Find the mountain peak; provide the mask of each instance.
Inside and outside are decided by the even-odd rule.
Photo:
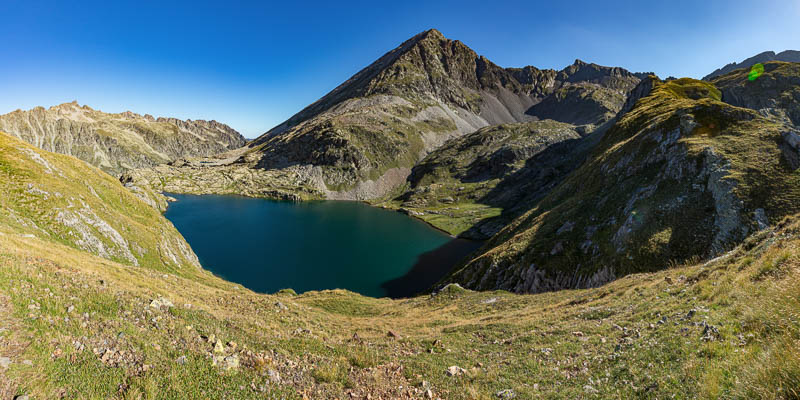
[[[417,34],[422,38],[431,38],[438,39],[443,40],[441,39],[446,39],[444,35],[438,30],[434,28],[432,28]]]

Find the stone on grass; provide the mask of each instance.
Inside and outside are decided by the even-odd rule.
[[[451,377],[464,375],[467,371],[464,369],[458,366],[452,366],[447,369],[446,374]]]
[[[165,298],[161,297],[158,298],[153,300],[152,300],[149,306],[153,308],[159,309],[163,307],[170,308],[174,307],[173,303],[169,300]]]
[[[516,395],[514,391],[510,389],[505,389],[496,393],[496,396],[501,399],[512,399],[516,397]]]
[[[224,368],[227,370],[236,369],[238,368],[240,363],[238,355],[234,354],[232,355],[224,358]]]
[[[221,340],[216,340],[213,351],[215,353],[224,353],[224,346]]]
[[[269,369],[268,372],[268,376],[270,380],[274,383],[280,383],[281,379],[280,375],[277,371],[273,369]]]

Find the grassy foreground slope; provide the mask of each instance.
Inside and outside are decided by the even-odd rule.
[[[598,288],[523,295],[501,292],[472,292],[452,286],[437,294],[405,300],[374,299],[343,291],[313,292],[298,296],[288,293],[262,296],[204,273],[190,278],[120,264],[56,243],[22,235],[4,226],[0,235],[0,345],[0,397],[28,394],[33,398],[228,398],[316,398],[428,398],[469,399],[526,398],[796,398],[800,391],[800,275],[798,254],[800,227],[795,216],[775,229],[764,230],[725,256],[704,264],[679,266],[655,273],[630,275]]]
[[[40,237],[54,243],[65,244],[124,264],[168,271],[180,270],[195,271],[200,268],[197,258],[178,231],[156,209],[163,197],[139,187],[127,189],[111,176],[73,157],[40,150],[12,136],[0,132],[0,230],[9,229],[22,234]]]

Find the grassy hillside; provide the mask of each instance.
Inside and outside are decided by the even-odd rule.
[[[183,269],[196,270],[199,266],[198,260],[181,235],[156,209],[160,196],[136,187],[137,192],[126,189],[115,178],[73,157],[42,151],[14,137],[0,132],[0,230],[40,237],[52,243],[63,244],[92,253],[123,264],[167,271]]]
[[[795,398],[800,387],[800,319],[796,318],[800,303],[800,217],[794,215],[756,234],[735,249],[710,262],[651,266],[660,272],[633,274],[598,288],[520,295],[503,291],[473,292],[451,285],[436,294],[401,300],[375,299],[344,291],[310,292],[299,296],[288,290],[272,295],[254,293],[197,268],[191,252],[179,253],[184,240],[160,214],[110,176],[74,158],[42,151],[4,134],[0,148],[0,397],[157,399],[254,398],[435,398],[460,399],[525,398],[665,398],[678,394],[687,398]],[[680,87],[659,87],[677,93],[698,92],[682,83]]]
[[[259,295],[205,273],[189,278],[109,261],[58,243],[20,235],[18,230],[3,226],[0,243],[0,357],[6,357],[0,380],[0,396],[27,394],[35,398],[288,398],[436,398],[459,399],[525,398],[743,398],[795,398],[800,387],[800,323],[797,317],[800,295],[800,227],[794,217],[773,230],[765,230],[725,256],[705,264],[674,266],[660,272],[631,275],[599,288],[524,295],[501,292],[472,292],[452,286],[434,295],[404,300],[373,299],[342,291]]]
[[[797,156],[796,150],[785,142],[781,125],[752,110],[732,106],[721,101],[721,92],[711,83],[687,79],[655,83],[650,95],[643,98],[608,131],[584,164],[572,173],[527,213],[521,216],[492,239],[481,254],[454,273],[452,279],[476,288],[500,288],[523,292],[597,285],[626,274],[662,268],[669,261],[682,262],[693,257],[713,257],[736,245],[749,234],[800,209],[800,177],[793,166]]]

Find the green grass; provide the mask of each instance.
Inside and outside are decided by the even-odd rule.
[[[452,287],[435,295],[402,300],[377,300],[342,291],[312,292],[297,296],[255,294],[209,275],[187,278],[149,273],[148,269],[127,268],[62,245],[7,234],[0,239],[0,293],[6,293],[13,312],[0,314],[19,326],[3,337],[29,345],[19,357],[34,361],[31,367],[15,362],[7,375],[17,383],[17,392],[48,398],[61,392],[72,398],[264,398],[326,398],[371,395],[395,398],[408,389],[417,397],[424,397],[423,381],[437,397],[453,399],[493,398],[498,391],[511,388],[521,398],[595,397],[600,398],[665,398],[677,393],[688,398],[754,398],[777,392],[795,390],[799,355],[787,346],[798,339],[798,265],[794,257],[785,258],[781,265],[786,274],[753,280],[760,266],[796,253],[800,240],[794,220],[776,235],[765,235],[714,264],[678,265],[666,271],[629,276],[600,288],[518,296],[507,292],[478,292]],[[228,371],[212,365],[210,336],[238,343],[235,350],[228,346],[224,355],[239,354],[240,368]],[[93,348],[108,348],[131,353],[130,362],[106,364]],[[149,301],[163,294],[176,305],[170,310],[148,310]],[[448,377],[444,371],[455,364],[468,372],[460,377]],[[714,326],[719,333],[704,340],[702,321]],[[290,309],[280,312],[273,304],[279,300]],[[269,370],[277,372],[281,381],[271,381]],[[400,333],[400,340],[387,335],[389,329]],[[32,301],[40,306],[36,311],[28,308]],[[77,340],[85,345],[80,351],[73,343]],[[185,355],[184,365],[175,361]]]

